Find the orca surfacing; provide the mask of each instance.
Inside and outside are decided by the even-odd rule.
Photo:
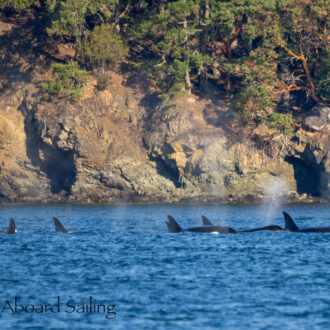
[[[239,231],[238,232],[242,233],[246,233],[260,231],[273,231],[280,232],[278,231],[283,231],[285,230],[281,227],[276,225],[268,225],[270,226],[260,227],[252,229],[245,230]]]
[[[236,233],[246,233],[260,231],[284,231],[284,229],[282,227],[274,225],[270,225],[268,226],[251,229],[239,231],[236,231]],[[203,216],[202,217],[203,221],[203,225],[206,226],[213,226],[213,224],[207,217]]]
[[[17,232],[17,230],[15,222],[13,218],[11,218],[10,221],[10,223],[6,232],[0,232],[0,234],[16,234]]]
[[[168,227],[168,231],[171,233],[187,232],[204,233],[218,234],[229,233],[235,233],[237,232],[233,229],[229,227],[223,227],[210,225],[206,225],[199,227],[195,227],[184,229],[182,229],[172,216],[168,215],[168,220],[170,221],[166,221],[166,223]]]
[[[321,233],[330,232],[330,227],[311,228],[307,228],[299,229],[297,225],[296,225],[294,221],[291,217],[287,212],[283,211],[283,213],[285,221],[285,229],[286,231],[295,232],[303,232],[307,233],[308,232]]]
[[[71,233],[71,232],[66,230],[60,221],[55,217],[53,219],[55,227],[55,232],[67,233]]]

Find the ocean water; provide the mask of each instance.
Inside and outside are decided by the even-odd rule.
[[[82,206],[0,206],[0,230],[6,230],[10,217],[15,218],[18,229],[17,235],[0,235],[0,329],[242,329],[330,329],[330,234],[277,232],[259,232],[244,234],[225,234],[219,235],[190,233],[168,234],[165,222],[169,213],[184,227],[202,225],[201,214],[206,215],[214,224],[230,226],[237,230],[270,224],[284,225],[281,209],[275,210],[273,220],[266,219],[267,206],[225,206],[121,205],[92,207]],[[320,226],[330,226],[330,207],[326,205],[291,205],[282,207],[295,219],[299,227]],[[69,235],[54,232],[53,216],[58,217],[67,229],[74,232]]]

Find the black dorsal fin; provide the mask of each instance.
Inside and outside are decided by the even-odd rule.
[[[206,216],[202,215],[203,223],[204,226],[213,226],[213,224]]]
[[[55,217],[52,219],[54,220],[55,228],[55,232],[68,233],[68,232],[64,227],[60,221]]]
[[[15,234],[17,231],[15,222],[13,218],[11,218],[10,221],[10,223],[6,233],[9,234]]]
[[[299,229],[292,218],[291,217],[287,212],[283,211],[284,216],[285,220],[285,230],[293,232],[295,232],[299,231]]]
[[[166,223],[168,227],[168,231],[171,233],[177,233],[182,231],[182,229],[172,216],[168,215],[168,220],[170,221],[166,221]]]

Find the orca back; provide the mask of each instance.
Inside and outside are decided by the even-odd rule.
[[[15,234],[17,231],[15,222],[13,218],[12,219],[11,217],[9,226],[6,232],[8,234]]]
[[[68,233],[68,232],[64,227],[60,221],[56,218],[54,217],[53,219],[55,227],[55,232]]]
[[[206,233],[220,234],[231,233],[235,233],[237,232],[233,229],[229,227],[213,226],[206,225],[208,226],[203,225],[205,226],[199,227],[195,227],[184,229],[184,232]]]
[[[202,215],[203,225],[206,226],[213,226],[213,224],[206,216]]]
[[[166,221],[166,223],[168,227],[168,232],[173,233],[183,232],[182,231],[182,229],[172,216],[168,215],[168,220],[170,221]]]
[[[285,230],[293,232],[298,232],[299,230],[299,229],[292,218],[291,217],[287,212],[283,211],[283,213],[285,220]]]
[[[260,231],[283,231],[283,228],[280,227],[275,225],[271,225],[269,226],[261,227],[252,229],[244,230],[238,232],[244,233]]]
[[[301,229],[300,232],[304,232],[308,233],[306,232],[317,233],[326,233],[330,232],[330,227],[322,227],[320,228],[309,228]]]

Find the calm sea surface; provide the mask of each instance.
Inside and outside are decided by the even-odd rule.
[[[246,234],[227,234],[219,235],[186,233],[182,234],[168,234],[165,222],[168,213],[176,218],[182,227],[201,225],[201,214],[205,215],[216,224],[230,226],[237,230],[270,224],[285,226],[280,209],[270,213],[266,206],[173,206],[163,205],[123,206],[92,207],[72,206],[30,206],[0,207],[0,230],[6,230],[10,217],[15,218],[18,229],[18,235],[0,235],[0,329],[242,329],[330,329],[330,234],[275,232],[258,232]],[[290,205],[283,208],[290,213],[299,227],[320,226],[330,226],[330,207],[325,205]],[[58,217],[66,228],[74,232],[70,235],[54,232],[52,216]],[[15,310],[15,295],[17,304],[28,308],[23,313],[12,313],[10,307]],[[53,305],[53,312],[43,309],[46,304]],[[92,296],[92,311],[88,310]],[[60,298],[59,312],[56,306]]]

